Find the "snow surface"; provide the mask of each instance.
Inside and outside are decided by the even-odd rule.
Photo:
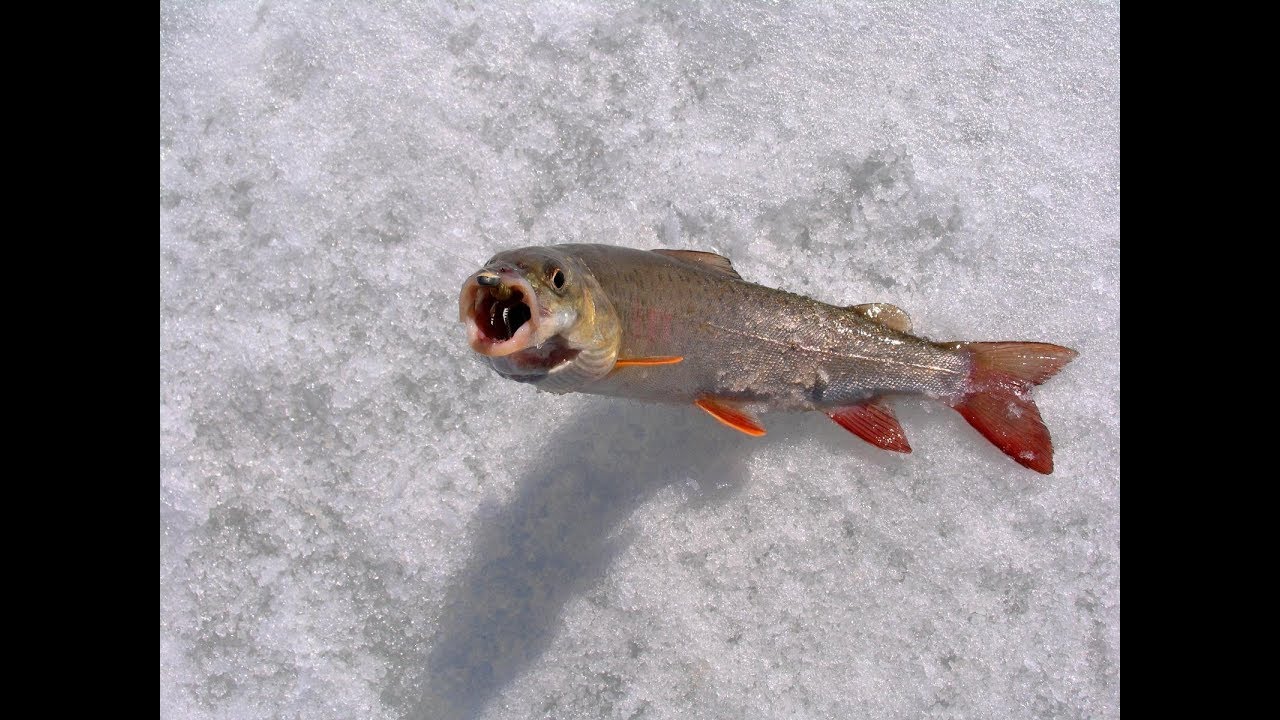
[[[1119,716],[1119,12],[1114,3],[856,3],[506,2],[161,4],[160,31],[160,710],[161,718],[1106,718]],[[1072,345],[1082,356],[1036,394],[1057,446],[1056,473],[1042,477],[1006,459],[950,410],[918,401],[896,402],[915,454],[878,452],[820,415],[767,415],[764,439],[735,435],[698,411],[576,395],[555,397],[500,379],[471,356],[455,317],[464,277],[498,249],[571,240],[723,252],[746,278],[839,303],[889,301],[910,311],[918,331],[935,339],[1036,339]]]

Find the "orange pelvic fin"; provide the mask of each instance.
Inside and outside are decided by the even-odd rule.
[[[1078,354],[1072,349],[1046,343],[998,342],[994,343],[957,343],[951,346],[969,350],[973,359],[968,392],[954,407],[969,423],[1002,451],[1024,466],[1044,474],[1050,474],[1053,469],[1053,450],[1050,436],[1030,395],[1031,386],[1045,382]]]
[[[891,409],[885,404],[883,398],[873,398],[859,404],[827,411],[827,415],[840,425],[864,440],[882,449],[909,454],[911,450],[902,427]]]
[[[667,365],[680,363],[684,358],[681,356],[656,356],[650,357],[619,359],[615,362],[614,368]]]
[[[757,419],[731,402],[704,396],[695,401],[695,404],[720,422],[736,430],[752,436],[764,436],[766,432]]]

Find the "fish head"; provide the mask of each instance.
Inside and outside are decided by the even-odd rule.
[[[532,247],[501,252],[465,281],[459,300],[460,320],[466,325],[468,342],[472,350],[487,358],[491,366],[501,375],[557,392],[569,392],[608,373],[616,359],[620,333],[615,311],[587,265],[565,249],[550,247]]]

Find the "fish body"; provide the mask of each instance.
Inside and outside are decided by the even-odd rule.
[[[765,433],[755,414],[766,411],[822,411],[855,434],[885,449],[910,452],[904,433],[884,397],[921,395],[956,408],[980,431],[1020,463],[1045,474],[1052,471],[1052,446],[1028,388],[1047,379],[1076,355],[1073,350],[1044,343],[936,343],[910,333],[910,319],[898,308],[877,304],[842,307],[743,280],[722,256],[694,251],[650,251],[586,244],[527,248],[500,253],[464,283],[459,309],[473,349],[485,356],[498,374],[553,392],[582,392],[657,402],[696,405],[730,426],[756,436]]]

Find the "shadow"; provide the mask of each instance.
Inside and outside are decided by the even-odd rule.
[[[565,602],[597,581],[628,540],[614,535],[615,529],[654,492],[672,483],[695,483],[698,503],[720,502],[743,486],[747,475],[742,459],[762,446],[760,440],[708,426],[708,418],[683,407],[651,406],[608,400],[587,408],[582,418],[548,438],[541,455],[518,482],[519,494],[511,503],[483,516],[474,535],[475,553],[453,580],[428,655],[420,695],[414,692],[407,716],[417,719],[468,718],[478,715],[486,703],[548,648]]]

